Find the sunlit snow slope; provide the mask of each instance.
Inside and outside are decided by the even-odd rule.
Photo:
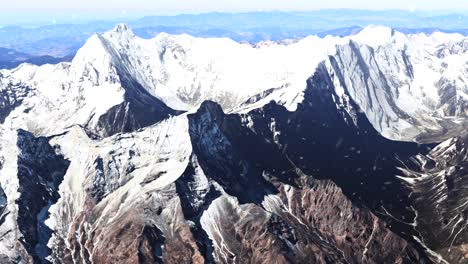
[[[319,38],[313,36],[294,42],[265,42],[254,45],[237,43],[229,39],[205,39],[182,35],[175,36],[162,33],[153,39],[143,39],[136,37],[128,27],[122,24],[102,35],[94,34],[79,51],[72,62],[42,66],[23,65],[11,71],[1,71],[0,85],[14,85],[25,88],[13,91],[20,102],[17,108],[4,123],[12,127],[27,126],[41,134],[47,134],[71,124],[82,124],[94,129],[98,126],[99,118],[111,108],[124,102],[125,91],[130,86],[137,86],[175,110],[191,111],[206,100],[218,102],[226,112],[244,112],[274,100],[294,112],[298,103],[302,101],[307,79],[313,75],[318,64],[325,61],[329,70],[333,74],[338,104],[350,96],[367,115],[376,129],[389,138],[403,140],[413,140],[429,132],[433,135],[444,132],[448,126],[453,129],[466,127],[468,92],[468,39],[459,34],[405,35],[386,27],[371,26],[356,35],[344,38],[332,37]],[[45,116],[48,120],[63,126],[46,127]]]

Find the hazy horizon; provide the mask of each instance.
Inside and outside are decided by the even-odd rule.
[[[347,11],[348,10],[382,12],[399,11],[420,14],[418,15],[429,16],[457,14],[468,16],[468,9],[423,10],[388,9],[362,9],[340,8],[330,8],[328,9],[306,10],[250,10],[228,11],[217,10],[209,11],[185,11],[162,11],[132,12],[124,11],[117,13],[95,13],[91,12],[75,13],[60,12],[35,14],[27,13],[18,14],[14,13],[3,13],[0,10],[0,28],[6,26],[21,26],[32,27],[57,24],[81,24],[99,21],[113,21],[120,22],[136,20],[144,17],[153,16],[166,16],[189,15],[197,15],[213,13],[235,14],[263,12],[305,12],[303,13],[311,12],[337,10]]]
[[[224,13],[240,13],[281,11],[286,12],[309,12],[331,10],[404,11],[409,12],[415,12],[419,14],[443,14],[453,13],[468,15],[468,1],[462,0],[447,0],[442,2],[437,0],[414,0],[410,2],[406,0],[378,1],[361,0],[355,1],[335,0],[318,3],[305,0],[295,0],[287,2],[280,0],[263,0],[241,1],[228,0],[224,1],[204,0],[191,1],[185,0],[161,1],[143,0],[130,1],[126,0],[104,0],[100,1],[88,0],[75,1],[49,0],[38,1],[30,0],[18,0],[2,7],[0,11],[0,26],[9,25],[39,25],[69,23],[83,23],[101,20],[125,20],[136,19],[146,16],[168,16],[184,14],[197,14],[217,12]]]
[[[63,0],[44,0],[40,1],[32,0],[17,0],[2,7],[1,13],[20,13],[30,11],[40,12],[41,11],[69,11],[73,12],[82,11],[113,11],[117,10],[138,11],[142,11],[169,10],[182,12],[195,11],[252,11],[261,9],[266,10],[313,10],[343,8],[360,9],[377,9],[381,10],[392,9],[421,10],[464,9],[468,9],[468,1],[462,0],[447,0],[443,1],[437,0],[392,0],[382,1],[360,0],[349,1],[345,0],[332,0],[319,2],[315,1],[313,2],[306,0],[293,0],[289,1],[277,0],[226,0],[222,1],[210,0],[179,0],[165,1],[143,0],[102,0],[98,1],[92,0],[71,1]]]

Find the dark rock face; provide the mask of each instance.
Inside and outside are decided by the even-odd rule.
[[[27,96],[30,91],[30,88],[24,85],[20,84],[2,84],[0,81],[0,124],[3,124],[7,116],[17,107],[21,104],[24,97]],[[0,76],[1,78],[1,73]]]
[[[403,185],[396,177],[399,173],[397,167],[418,153],[427,153],[430,146],[411,143],[391,141],[381,136],[372,126],[351,99],[345,105],[339,106],[333,102],[336,97],[331,80],[325,68],[319,68],[315,75],[308,81],[308,86],[304,96],[304,101],[295,112],[290,112],[275,103],[271,103],[260,109],[254,110],[245,116],[241,117],[233,115],[227,117],[222,126],[233,145],[238,146],[240,152],[255,162],[255,166],[262,170],[271,167],[271,173],[280,174],[283,182],[294,181],[285,171],[291,164],[305,174],[318,178],[333,180],[352,201],[378,211],[382,210],[382,206],[405,219],[414,219],[413,211],[407,209],[410,204],[406,194],[397,190],[404,190]],[[242,124],[241,118],[253,120],[251,129]],[[409,232],[408,228],[388,219],[394,228],[402,228]],[[228,124],[236,124],[241,129],[235,129]]]
[[[88,189],[89,195],[97,202],[101,201],[104,196],[105,196],[106,192],[106,186],[107,184],[105,176],[104,166],[104,162],[102,158],[98,157],[94,162],[95,170],[95,177],[93,177],[93,187]]]
[[[417,213],[415,220],[415,228],[419,233],[422,240],[431,248],[442,255],[449,263],[468,263],[468,149],[468,135],[464,135],[445,142],[434,148],[427,156],[419,155],[413,161],[415,166],[411,168],[403,167],[402,172],[407,184],[411,197],[412,206]]]
[[[443,108],[445,114],[449,116],[455,116],[468,117],[468,102],[462,99],[464,98],[459,95],[460,92],[457,89],[457,84],[454,82],[443,78],[438,81],[437,86],[439,89],[438,91],[441,98],[440,104]]]
[[[69,165],[69,161],[65,160],[48,142],[48,139],[43,137],[36,138],[29,132],[22,130],[18,130],[18,140],[17,145],[20,151],[18,158],[18,167],[19,191],[21,195],[17,201],[18,205],[18,222],[19,228],[24,237],[21,241],[37,263],[48,263],[45,259],[50,253],[47,243],[51,235],[51,230],[46,226],[44,222],[48,217],[48,208],[59,199],[58,188]]]
[[[0,187],[0,221],[0,225],[2,225],[4,223],[6,215],[8,214],[6,206],[7,206],[7,197],[3,189],[3,188]],[[0,166],[1,168],[1,164],[0,162]]]
[[[192,155],[191,160],[182,176],[175,182],[176,186],[176,190],[179,197],[183,215],[186,220],[195,223],[189,228],[194,237],[198,248],[205,261],[210,263],[214,263],[214,261],[212,253],[214,252],[213,245],[206,232],[201,226],[200,219],[203,213],[210,205],[214,200],[222,195],[213,185],[212,180],[209,184],[207,188],[202,188],[197,181],[196,176],[196,170],[200,168],[196,157]]]
[[[104,137],[113,135],[117,133],[126,132],[131,132],[136,130],[156,123],[171,116],[178,114],[179,112],[170,108],[158,99],[149,94],[140,84],[130,78],[126,78],[125,76],[121,76],[123,85],[125,88],[125,102],[115,106],[108,110],[107,114],[101,115],[96,129],[99,135]]]
[[[362,46],[354,41],[350,41],[349,45],[339,46],[336,55],[329,58],[333,70],[340,80],[345,89],[347,94],[357,94],[355,93],[349,93],[348,89],[364,89],[366,98],[364,99],[369,109],[380,115],[378,122],[379,126],[392,122],[392,117],[388,116],[388,111],[384,110],[385,105],[379,101],[384,101],[397,116],[397,118],[406,120],[412,124],[418,125],[420,123],[410,116],[403,110],[398,107],[394,93],[398,94],[398,90],[393,91],[391,87],[397,87],[402,84],[395,83],[396,81],[389,77],[379,68],[379,64],[384,62],[378,60],[375,56],[376,51],[372,47]],[[413,67],[410,62],[407,55],[404,51],[399,59],[403,63],[392,62],[397,67],[402,64],[404,67],[403,71],[409,78],[413,78]],[[346,87],[345,75],[349,78],[362,79],[361,86]],[[387,59],[391,54],[384,52]],[[378,78],[372,77],[372,74],[378,75]],[[383,94],[377,94],[380,89]],[[374,73],[370,72],[374,69]]]
[[[305,106],[296,113],[291,113],[273,103],[248,114],[254,122],[253,128],[244,126],[239,115],[224,115],[217,104],[209,102],[204,103],[198,112],[189,116],[191,139],[200,167],[209,179],[222,187],[225,192],[236,200],[240,205],[223,195],[219,194],[200,196],[194,200],[203,200],[199,204],[211,203],[203,214],[208,212],[216,232],[210,232],[210,221],[195,219],[195,233],[201,226],[213,242],[214,246],[203,244],[203,240],[199,241],[199,247],[207,246],[204,252],[214,248],[214,261],[225,263],[265,262],[282,263],[302,263],[306,262],[321,263],[424,263],[430,261],[418,247],[391,231],[384,222],[367,209],[361,208],[355,204],[367,205],[364,197],[370,190],[353,189],[361,192],[347,197],[336,184],[328,180],[318,180],[311,176],[340,180],[339,176],[358,174],[351,165],[366,166],[367,158],[357,157],[339,167],[328,164],[324,161],[338,162],[346,159],[342,157],[333,159],[339,151],[334,145],[341,136],[344,151],[348,151],[351,146],[365,150],[366,145],[358,140],[371,136],[375,139],[381,137],[374,131],[360,135],[357,127],[351,128],[345,121],[352,122],[351,118],[343,118],[344,112],[338,112],[330,106],[328,113],[325,97],[322,102],[308,102],[317,107],[322,107],[321,115],[327,113],[331,116],[317,116],[314,121],[313,111]],[[286,133],[298,133],[309,127],[297,127],[307,122],[292,122],[293,118],[306,118],[314,125],[316,141],[323,144],[301,144],[291,141],[299,135],[288,137]],[[302,161],[306,156],[298,151],[308,149],[322,155],[334,155],[329,157],[311,156],[309,161]],[[336,138],[329,134],[337,127],[326,128],[325,120],[330,120],[329,125],[343,124]],[[268,121],[274,118],[280,134],[276,139]],[[190,209],[183,212],[186,219],[196,214],[192,207],[186,205]],[[190,182],[190,173],[178,179],[179,184]],[[181,188],[180,196],[189,196],[190,188]],[[279,199],[277,204],[264,197],[270,195]],[[381,138],[382,144],[398,144]],[[287,149],[280,147],[275,141],[288,145]],[[419,150],[415,144],[407,153]],[[182,198],[182,207],[190,200]],[[253,194],[256,190],[262,199]],[[375,179],[376,183],[387,178]],[[365,118],[361,116],[360,122],[365,122]],[[300,136],[307,136],[306,130]],[[384,158],[392,155],[381,154]]]
[[[274,187],[262,177],[262,170],[255,167],[251,167],[238,150],[236,145],[231,142],[227,136],[223,133],[224,127],[224,114],[221,108],[218,104],[207,102],[202,105],[197,113],[190,116],[190,127],[189,132],[191,136],[194,152],[197,156],[205,174],[212,178],[220,184],[228,194],[235,196],[242,202],[261,202],[264,196],[274,192]],[[232,129],[238,129],[241,127],[232,127]]]

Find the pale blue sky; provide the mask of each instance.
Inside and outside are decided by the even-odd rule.
[[[66,23],[77,23],[98,20],[107,20],[111,19],[122,20],[134,19],[150,15],[170,15],[182,13],[197,13],[215,11],[227,12],[260,11],[280,10],[285,11],[303,11],[325,9],[347,8],[354,9],[398,9],[420,11],[429,10],[433,11],[442,10],[452,12],[461,12],[468,15],[468,0],[0,0],[0,4],[5,1],[0,9],[0,25],[13,24],[31,26],[43,24]]]
[[[18,13],[39,11],[46,12],[58,11],[79,12],[102,11],[137,12],[188,12],[211,11],[244,11],[261,9],[266,10],[309,10],[331,8],[386,9],[408,9],[425,10],[430,9],[434,10],[441,9],[468,9],[468,0],[317,0],[205,0],[13,0],[1,0],[9,3],[1,6],[0,13]]]

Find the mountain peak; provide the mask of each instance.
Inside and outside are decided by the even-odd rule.
[[[129,27],[129,26],[124,23],[120,23],[116,25],[112,31],[114,32],[121,33],[129,32],[133,34],[132,30]]]
[[[73,60],[72,65],[77,66],[77,65],[86,64],[90,62],[95,61],[103,62],[103,56],[108,56],[109,52],[107,47],[108,45],[102,35],[96,33],[89,38],[86,42],[78,51]]]
[[[381,46],[386,44],[392,41],[398,35],[404,35],[400,33],[389,27],[376,25],[369,25],[364,28],[356,35],[351,38],[355,40],[372,47]]]
[[[135,35],[132,30],[129,26],[123,23],[119,23],[111,30],[103,34],[103,37],[111,39],[115,39],[119,41],[119,42],[132,40],[135,36]]]

